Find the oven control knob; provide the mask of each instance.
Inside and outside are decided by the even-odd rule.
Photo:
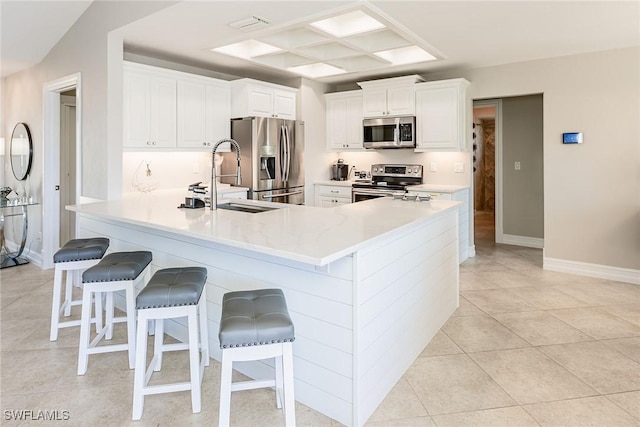
[[[413,172],[417,174],[418,172],[418,167],[414,167]]]

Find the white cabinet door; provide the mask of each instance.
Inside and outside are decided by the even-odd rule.
[[[249,90],[249,107],[248,116],[253,116],[270,117],[273,115],[274,93],[272,89],[253,86]]]
[[[347,204],[349,204],[352,202],[350,200],[335,198],[326,197],[322,196],[324,197],[318,197],[315,205],[323,208],[327,208],[334,207]]]
[[[416,150],[462,150],[465,146],[464,136],[465,132],[465,89],[468,83],[465,79],[455,79],[446,81],[423,83],[417,85],[416,96]]]
[[[387,88],[372,88],[363,90],[363,117],[378,117],[387,115]]]
[[[333,150],[358,149],[363,149],[362,134],[362,109],[363,103],[361,91],[349,91],[351,92],[335,93],[325,95],[326,105],[327,150]]]
[[[206,109],[207,103],[207,90],[206,85],[187,81],[179,81],[178,86],[178,140],[177,145],[181,147],[205,147],[207,140],[206,129],[207,113]]]
[[[216,142],[221,139],[230,137],[230,90],[228,86],[224,87],[215,86],[211,85],[207,85],[206,90],[206,139],[207,147],[211,147]],[[218,152],[226,152],[230,151],[230,143],[225,143],[218,148]]]
[[[288,92],[276,90],[274,92],[273,115],[278,118],[294,120],[296,116],[296,99],[295,94]]]
[[[124,72],[123,111],[123,147],[174,147],[176,143],[176,80],[133,72]]]
[[[394,86],[387,89],[387,114],[391,116],[411,115],[415,115],[415,96],[414,85],[406,86],[408,85],[397,85],[399,86]]]

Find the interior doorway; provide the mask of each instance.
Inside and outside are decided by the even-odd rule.
[[[499,128],[500,100],[490,100],[486,101],[475,101],[473,105],[473,174],[474,196],[474,242],[478,244],[492,245],[499,241],[498,235],[499,223],[497,204],[501,201],[497,178],[500,173],[500,163],[498,159],[500,151]]]
[[[65,209],[65,206],[75,204],[76,200],[76,94],[75,88],[74,89],[61,93],[60,120],[60,232],[59,241],[61,244],[75,238],[75,213]]]
[[[42,202],[43,217],[42,222],[42,269],[48,269],[53,268],[53,255],[60,247],[63,236],[62,225],[64,220],[61,214],[70,200],[74,203],[80,200],[81,190],[81,153],[81,129],[82,117],[81,74],[77,73],[43,84],[44,117],[43,130],[43,169]],[[75,107],[64,105],[63,93],[65,97],[74,94],[75,102]],[[69,226],[65,225],[71,236],[75,236],[75,223]],[[69,177],[64,176],[69,171],[64,171],[63,161],[71,170]],[[73,126],[66,131],[67,136],[63,137],[62,131],[65,126]],[[71,185],[63,183],[69,180],[73,181]],[[67,114],[74,117],[63,118]],[[65,189],[61,192],[63,185]]]

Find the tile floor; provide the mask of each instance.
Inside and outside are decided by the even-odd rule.
[[[541,267],[543,253],[539,250],[477,242],[477,256],[461,264],[460,306],[367,422],[373,426],[640,426],[640,286],[545,271]],[[203,412],[191,415],[189,392],[147,397],[142,421],[130,422],[133,376],[122,354],[91,356],[87,376],[76,377],[77,328],[61,330],[58,342],[48,341],[52,272],[28,265],[0,271],[0,344],[2,425],[47,425],[43,421],[19,422],[11,419],[11,410],[68,411],[70,420],[56,423],[64,426],[121,425],[146,426],[213,425],[217,423],[219,364],[213,360],[205,372]],[[273,406],[273,391],[255,390],[232,395],[232,426],[284,426],[283,416]],[[186,357],[169,353],[157,380],[171,380],[186,372]],[[298,403],[297,418],[298,426],[335,426],[339,424]]]

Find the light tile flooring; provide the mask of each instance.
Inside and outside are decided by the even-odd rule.
[[[541,268],[543,253],[539,250],[477,242],[477,256],[464,262],[460,270],[460,306],[371,417],[368,426],[640,426],[640,286],[545,271]],[[7,410],[68,411],[70,419],[56,424],[85,426],[94,425],[172,426],[217,424],[219,387],[219,364],[213,359],[204,377],[203,412],[191,415],[189,392],[146,397],[144,416],[141,422],[130,422],[133,372],[128,370],[124,354],[90,356],[88,375],[76,376],[78,328],[61,330],[58,342],[48,341],[52,274],[29,265],[0,271],[0,303],[1,315],[0,344],[2,425],[46,425],[44,421],[19,422],[10,419]],[[235,393],[232,398],[232,426],[284,426],[283,416],[274,407],[272,390],[258,390]],[[169,353],[157,380],[186,380],[186,359],[182,354]],[[298,403],[297,420],[299,426],[334,426],[339,424]]]

